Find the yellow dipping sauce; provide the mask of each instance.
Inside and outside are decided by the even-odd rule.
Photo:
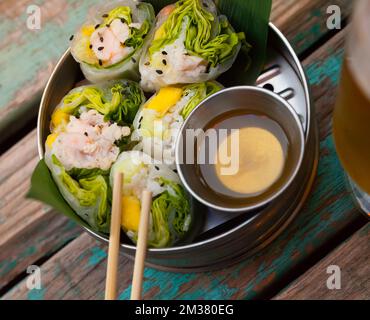
[[[287,137],[284,131],[278,123],[263,114],[251,113],[244,110],[224,114],[211,122],[205,130],[214,129],[218,132],[226,129],[228,134],[218,138],[218,144],[214,150],[213,163],[201,164],[198,167],[199,173],[205,186],[221,196],[238,199],[248,199],[252,201],[264,196],[268,192],[273,191],[283,180],[285,166],[286,166],[289,144]],[[237,168],[226,174],[224,169],[231,166]],[[225,159],[230,159],[230,163],[225,163]],[[235,154],[236,148],[239,148]]]
[[[223,165],[218,161],[216,164],[216,172],[218,178],[226,188],[238,193],[247,194],[258,194],[270,188],[281,176],[284,168],[285,158],[282,146],[278,139],[268,130],[256,127],[247,127],[239,130],[239,133],[233,132],[221,144],[219,150],[230,149],[232,142],[237,138],[232,136],[239,134],[239,169],[237,174],[233,175],[228,175],[222,174]]]

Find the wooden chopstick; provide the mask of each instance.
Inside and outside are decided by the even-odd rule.
[[[146,256],[147,244],[149,222],[151,205],[152,201],[152,193],[146,190],[144,190],[142,195],[140,223],[139,225],[138,238],[136,251],[134,269],[132,286],[131,295],[131,300],[140,300],[142,295],[142,287],[143,281],[144,265]]]
[[[118,265],[120,242],[121,219],[122,213],[122,199],[123,177],[123,173],[117,173],[114,177],[113,196],[112,213],[111,217],[110,234],[108,256],[107,268],[106,283],[105,296],[105,300],[117,300],[117,283]]]

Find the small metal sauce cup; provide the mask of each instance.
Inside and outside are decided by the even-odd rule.
[[[276,94],[268,90],[256,87],[242,86],[223,90],[215,94],[204,101],[192,112],[185,122],[181,130],[179,138],[176,145],[176,160],[178,172],[183,183],[194,197],[204,204],[218,211],[227,212],[248,212],[261,208],[277,198],[290,186],[297,174],[302,163],[305,149],[305,140],[303,127],[298,116],[291,105],[285,100]],[[222,197],[208,188],[202,181],[201,177],[197,172],[197,160],[195,156],[194,163],[186,163],[188,142],[186,135],[187,130],[194,130],[201,129],[205,131],[211,120],[233,111],[245,110],[251,113],[263,114],[278,123],[284,131],[289,141],[289,149],[282,177],[278,187],[268,191],[259,197],[255,202],[237,199]]]

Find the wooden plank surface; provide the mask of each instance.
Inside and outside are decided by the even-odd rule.
[[[14,279],[26,271],[27,267],[40,259],[51,254],[79,235],[82,231],[73,223],[40,203],[24,199],[26,193],[29,187],[31,174],[38,160],[36,144],[36,135],[33,131],[9,151],[0,157],[0,247],[0,292]]]
[[[309,202],[299,216],[285,232],[269,247],[256,256],[237,265],[217,272],[183,274],[162,272],[147,267],[145,274],[144,297],[158,299],[226,299],[257,298],[267,296],[272,288],[280,285],[282,289],[295,269],[304,267],[308,259],[319,250],[335,243],[337,236],[353,224],[366,223],[354,207],[350,196],[346,189],[342,170],[336,156],[330,130],[329,118],[333,107],[343,51],[344,30],[306,60],[304,64],[312,86],[312,91],[320,124],[321,158],[317,182]],[[64,248],[41,266],[44,288],[40,291],[28,291],[23,280],[2,298],[7,299],[103,299],[106,262],[106,247],[87,235],[82,235]],[[120,271],[120,299],[129,298],[132,263],[127,259],[121,256]]]
[[[353,1],[343,0],[336,0],[332,1],[322,0],[273,0],[273,8],[271,20],[279,27],[283,26],[282,30],[295,49],[300,54],[309,48],[319,40],[327,36],[330,31],[327,27],[327,19],[329,15],[327,12],[328,7],[332,5],[338,6],[341,10],[343,25],[350,13],[353,5]]]
[[[370,300],[370,223],[357,232],[347,241],[340,246],[303,275],[288,288],[279,294],[275,299],[280,300],[287,300],[291,299],[298,300],[302,299],[329,300]],[[340,278],[340,288],[337,290],[329,290],[327,284],[328,279],[331,274],[326,273],[329,266],[339,266],[341,275]]]
[[[8,118],[14,129],[25,119],[35,116],[38,98],[55,63],[67,45],[67,39],[86,14],[88,8],[100,0],[88,1],[75,0],[65,1],[49,1],[41,0],[37,2],[42,10],[42,29],[38,31],[26,30],[26,7],[34,2],[26,0],[17,1],[3,0],[0,5],[0,33],[4,40],[0,46],[0,65],[5,76],[0,81],[0,140],[13,131],[6,129],[6,134],[1,134],[2,125]],[[1,228],[4,232],[0,248],[7,248],[0,257],[12,257],[1,262],[0,267],[2,279],[0,290],[10,282],[23,273],[26,265],[43,258],[73,238],[78,232],[71,224],[65,229],[66,220],[52,213],[52,217],[46,214],[50,211],[42,205],[22,200],[28,185],[28,179],[37,158],[35,131],[33,132],[2,157],[0,163],[0,185],[4,199],[0,198],[2,203],[0,218]],[[323,30],[313,34],[307,43],[297,41],[295,46],[298,52],[303,52],[307,44],[313,44],[329,30],[324,29],[326,18],[325,12],[329,1],[283,0],[274,0],[272,19],[287,35],[290,39],[310,28]],[[348,16],[351,1],[333,1],[341,5],[344,17]],[[50,223],[56,232],[49,233],[44,227],[45,223]],[[48,243],[47,234],[55,234],[56,238],[52,238]],[[12,61],[16,55],[23,60],[16,63]],[[30,254],[24,259],[24,252],[34,252]],[[23,180],[22,188],[15,186]],[[58,228],[62,228],[63,232],[57,232]],[[22,168],[22,173],[15,173]],[[23,240],[23,247],[18,243]],[[316,73],[319,68],[313,68]],[[53,42],[53,46],[47,45]]]
[[[36,3],[41,9],[41,30],[28,30],[27,25],[27,8],[36,2],[29,0],[1,0],[0,5],[0,35],[2,40],[0,46],[0,65],[2,72],[2,77],[0,81],[0,144],[30,120],[36,117],[41,94],[56,62],[68,46],[68,38],[76,29],[94,4],[101,3],[101,0],[41,0]],[[293,44],[298,53],[301,53],[325,35],[330,32],[326,27],[326,10],[329,4],[338,4],[342,9],[343,18],[347,18],[353,1],[349,0],[274,0],[273,5],[272,21],[281,29]]]
[[[0,34],[1,38],[0,51],[0,64],[2,76],[0,82],[0,143],[6,139],[29,120],[36,116],[38,109],[38,103],[43,89],[56,63],[69,44],[69,37],[83,20],[92,4],[102,2],[98,0],[42,0],[36,2],[32,0],[1,0],[0,5]],[[27,26],[27,8],[35,3],[41,8],[41,30],[30,30]]]

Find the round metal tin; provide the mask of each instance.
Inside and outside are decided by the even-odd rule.
[[[233,214],[216,212],[199,204],[194,199],[192,203],[196,217],[194,230],[191,237],[192,242],[174,247],[161,249],[149,249],[147,256],[147,265],[161,270],[181,272],[207,271],[223,268],[240,261],[256,253],[273,241],[291,222],[301,209],[311,190],[317,172],[319,143],[313,107],[305,74],[298,58],[287,40],[283,35],[274,25],[270,23],[267,64],[257,82],[258,86],[272,90],[287,100],[299,115],[305,134],[305,150],[303,162],[295,179],[288,189],[279,197],[262,209],[255,212]],[[65,95],[79,82],[83,80],[79,65],[75,62],[68,49],[58,63],[46,87],[41,101],[38,120],[38,147],[40,159],[44,154],[44,144],[49,131],[49,119],[55,107]],[[124,235],[121,241],[122,253],[130,258],[134,258],[136,249]],[[99,240],[108,243],[107,235],[99,234],[89,229],[84,229]]]

